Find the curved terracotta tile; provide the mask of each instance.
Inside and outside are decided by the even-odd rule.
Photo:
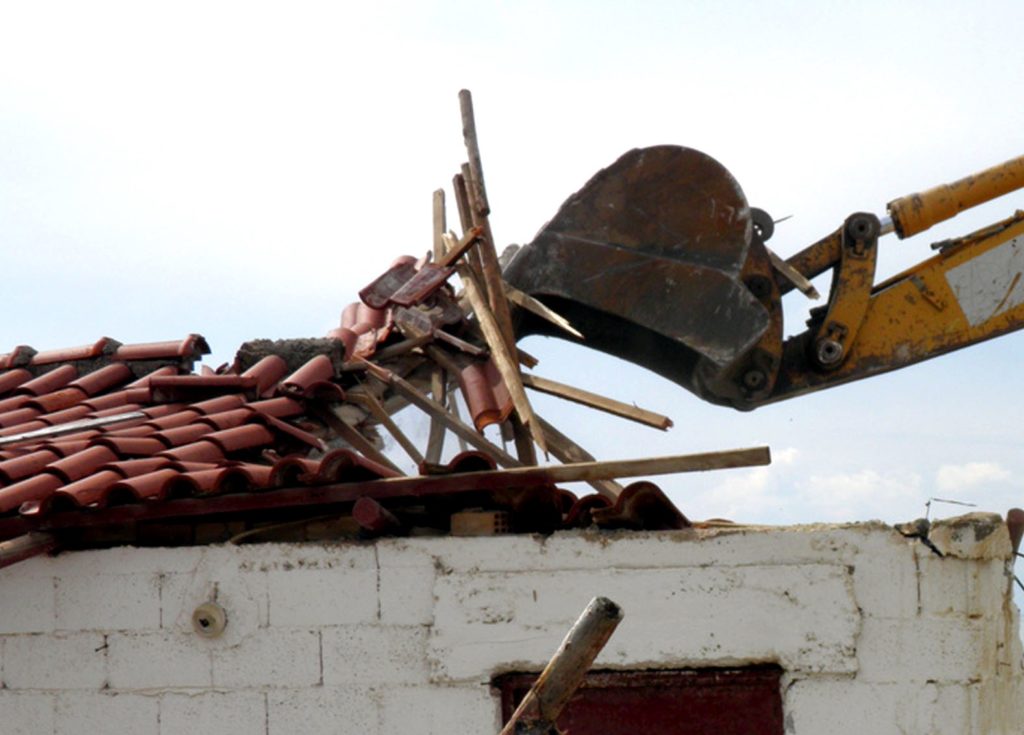
[[[490,456],[475,450],[468,450],[455,455],[447,464],[445,474],[450,474],[493,470],[497,468],[497,464]]]
[[[8,411],[0,414],[0,428],[14,428],[20,425],[34,420],[41,416],[42,411],[36,407],[23,406],[23,407]]]
[[[40,449],[27,454],[0,462],[0,480],[5,486],[41,472],[47,465],[59,459],[59,454],[49,449]]]
[[[109,469],[116,472],[123,478],[129,478],[166,468],[174,462],[166,457],[147,457],[145,458],[123,460],[106,464],[100,469]]]
[[[79,404],[63,410],[52,412],[40,417],[43,420],[52,426],[80,420],[86,417],[90,412],[89,407]]]
[[[224,459],[223,453],[217,445],[211,442],[202,440],[163,452],[158,456],[168,457],[177,461],[186,462],[190,461],[218,463]]]
[[[194,494],[204,495],[248,492],[256,488],[252,477],[242,467],[234,466],[187,473],[181,477],[194,483]]]
[[[400,474],[390,468],[372,461],[351,450],[342,448],[331,451],[321,459],[315,479],[316,484],[351,482],[359,482],[398,476]]]
[[[16,395],[0,400],[0,413],[4,413],[21,408],[28,404],[32,399],[32,395]]]
[[[128,361],[139,360],[152,360],[182,358],[196,358],[211,351],[203,336],[193,334],[182,340],[177,340],[127,345],[120,346],[114,354],[115,359]]]
[[[173,413],[179,412],[188,408],[185,404],[179,403],[172,403],[170,404],[162,404],[145,407],[141,411],[150,419],[158,419]]]
[[[80,432],[85,435],[81,437],[77,434],[72,437],[66,437],[56,440],[46,442],[41,448],[50,449],[55,452],[61,457],[68,457],[87,448],[92,437],[99,436],[99,432],[92,431],[90,432]]]
[[[358,339],[358,334],[345,327],[338,327],[329,331],[325,336],[329,339],[334,339],[342,342],[345,348],[345,359],[349,359],[353,353]]]
[[[125,390],[103,395],[92,397],[82,403],[87,406],[93,411],[98,412],[127,405],[130,403],[129,398],[129,392]]]
[[[15,390],[15,394],[26,394],[34,396],[44,395],[64,387],[79,376],[77,369],[71,365],[62,365],[24,383]]]
[[[305,398],[318,401],[338,403],[344,402],[346,395],[342,387],[334,383],[327,381],[319,381],[313,383],[308,386],[304,393]]]
[[[221,412],[241,407],[246,404],[246,399],[240,395],[226,395],[191,404],[189,408],[202,414],[207,415]]]
[[[165,444],[166,448],[170,448],[192,443],[197,441],[204,436],[210,434],[213,430],[209,425],[197,423],[194,423],[155,433],[152,437],[159,440]]]
[[[108,337],[101,337],[98,341],[90,345],[42,351],[35,354],[31,360],[31,365],[45,365],[54,363],[93,359],[112,353],[120,346],[119,342]]]
[[[204,438],[208,441],[215,442],[226,455],[241,450],[274,444],[275,435],[263,425],[251,423],[212,433]]]
[[[275,463],[271,469],[269,480],[269,485],[273,487],[294,487],[307,484],[307,480],[314,481],[321,462],[294,455],[285,457]]]
[[[143,437],[105,436],[94,441],[94,446],[102,446],[114,451],[119,458],[149,457],[163,451],[169,446],[156,438],[150,437]]]
[[[305,363],[296,371],[280,382],[279,390],[287,394],[297,396],[303,395],[309,386],[318,382],[328,381],[335,376],[333,363],[327,355],[318,355]]]
[[[0,490],[0,513],[6,513],[20,507],[23,502],[43,500],[65,484],[58,476],[47,473],[42,473],[13,484]]]
[[[11,391],[30,380],[32,376],[31,372],[23,368],[16,368],[7,370],[0,374],[0,396]]]
[[[66,483],[74,482],[93,473],[96,469],[105,464],[115,461],[120,458],[110,448],[102,446],[90,446],[85,449],[58,460],[47,466],[46,471],[54,474],[62,479]]]
[[[45,422],[37,419],[25,422],[6,428],[0,430],[0,437],[8,437],[41,429],[50,426]]]
[[[248,408],[252,409],[262,414],[272,416],[278,418],[286,418],[299,415],[304,413],[304,408],[300,402],[288,397],[284,396],[270,399],[252,402],[248,404]]]
[[[90,413],[90,417],[99,418],[114,416],[118,416],[131,413],[141,413],[142,405],[134,403],[129,403],[100,410],[95,410]],[[131,425],[133,421],[139,424],[144,423],[145,419],[143,416],[136,419],[132,419],[98,428],[102,431],[111,431]]]
[[[483,431],[487,426],[505,421],[512,412],[513,406],[509,392],[492,359],[481,362],[474,362],[466,366],[457,377],[470,414],[478,431]]]
[[[65,486],[54,492],[43,504],[43,512],[58,512],[62,510],[70,510],[76,507],[84,507],[102,501],[112,485],[121,481],[124,477],[112,470],[102,470]]]
[[[157,432],[156,428],[143,424],[136,424],[133,420],[110,428],[102,432],[103,436],[126,437],[147,437]]]
[[[182,409],[150,420],[145,422],[145,425],[153,427],[158,430],[172,429],[192,423],[202,416],[203,414],[192,409]],[[148,415],[150,411],[143,411]]]
[[[172,366],[164,366],[147,374],[128,384],[125,389],[147,388],[151,379],[156,376],[173,375],[179,374],[179,368]]]
[[[10,352],[0,356],[0,368],[19,368],[30,364],[31,359],[37,352],[33,347],[25,345],[19,345]]]
[[[240,408],[209,415],[199,419],[198,423],[207,424],[215,430],[224,430],[239,426],[252,419],[256,413],[250,405]]]
[[[130,368],[122,363],[114,363],[89,373],[72,382],[70,387],[80,387],[88,396],[92,396],[128,382],[134,377]]]
[[[109,486],[104,496],[99,502],[100,506],[127,504],[138,502],[164,499],[167,495],[168,485],[181,475],[175,469],[162,469],[156,471],[119,481]]]
[[[267,355],[242,373],[242,377],[254,377],[257,381],[257,394],[262,395],[277,384],[288,372],[287,364],[284,359],[276,355]]]
[[[256,398],[258,381],[256,376],[229,375],[213,374],[215,375],[193,375],[159,376],[153,378],[148,386],[155,401],[164,402],[181,400],[192,401],[218,397],[224,394],[243,393],[253,398]]]
[[[77,387],[69,387],[39,396],[28,402],[26,406],[38,408],[43,413],[56,412],[79,404],[88,397],[84,391]]]

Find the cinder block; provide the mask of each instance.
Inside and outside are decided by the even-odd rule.
[[[375,621],[378,612],[377,574],[376,565],[356,567],[343,566],[327,569],[293,569],[289,571],[272,571],[267,573],[267,581],[270,625],[277,627],[283,626],[314,627]]]
[[[220,639],[211,642],[211,655],[213,663],[213,684],[219,688],[289,687],[293,688],[316,685],[321,682],[321,668],[320,635],[315,631],[270,628],[260,630],[236,644],[221,644]]]
[[[382,626],[343,626],[323,629],[324,685],[362,684],[370,686],[427,682],[429,672],[426,660],[426,629],[422,627]]]
[[[858,679],[867,683],[964,682],[988,676],[995,670],[995,644],[979,621],[958,617],[946,618],[923,617],[914,619],[892,619],[864,618],[857,650],[859,665]]]
[[[19,564],[0,570],[0,634],[40,632],[51,631],[55,628],[55,582],[53,577],[47,574],[18,574]]]
[[[0,688],[0,720],[4,735],[48,735],[54,732],[56,695],[13,691]]]
[[[420,544],[410,543],[403,538],[378,541],[380,616],[381,623],[388,625],[420,625],[429,624],[433,621],[434,585],[436,570],[436,559]]]
[[[115,732],[135,735],[158,735],[158,702],[157,698],[121,693],[99,692],[77,692],[58,695],[56,714],[56,735],[110,735]]]
[[[45,559],[52,575],[70,577],[90,576],[113,573],[130,575],[137,574],[147,575],[152,574],[187,572],[193,570],[209,547],[146,548],[126,546],[119,546],[114,548],[62,552],[54,557]]]
[[[787,735],[864,735],[904,735],[908,732],[935,735],[983,735],[969,727],[969,708],[963,692],[922,682],[894,684],[865,683],[858,680],[810,677],[794,682],[785,689],[783,708],[785,714]]]
[[[232,560],[230,564],[219,563],[198,570],[196,574],[174,574],[161,576],[160,605],[160,620],[162,628],[181,633],[192,633],[192,616],[197,606],[213,599],[225,609],[228,621],[223,636],[224,641],[236,643],[268,625],[267,574],[258,572],[239,572],[237,562]]]
[[[61,575],[56,578],[56,629],[77,631],[96,630],[104,631],[158,629],[160,622],[160,592],[158,575],[149,572],[140,574],[102,574],[67,576]]]
[[[450,574],[437,577],[437,602],[428,653],[435,681],[479,680],[509,662],[543,667],[573,622],[594,595],[605,595],[622,604],[626,617],[598,659],[597,665],[640,667],[733,665],[737,661],[778,661],[789,671],[848,673],[856,670],[855,646],[860,620],[846,566],[817,564],[761,566],[634,570],[524,572],[517,574]]]
[[[193,633],[182,633],[170,631],[109,634],[107,654],[110,687],[119,690],[129,690],[192,687],[208,687],[212,685],[211,642]]]
[[[856,601],[863,615],[874,617],[914,617],[918,612],[918,572],[913,551],[907,544],[897,541],[887,553],[858,553],[854,560],[853,584]]]
[[[95,633],[52,633],[8,636],[3,639],[3,679],[5,686],[11,689],[38,689],[51,690],[74,689],[100,689],[106,684],[106,648],[103,635]]]
[[[345,686],[336,688],[322,687],[299,690],[276,690],[268,693],[268,722],[267,735],[378,735],[389,735],[400,731],[383,731],[379,729],[377,694],[368,688],[356,686]]]
[[[500,704],[497,698],[490,693],[488,686],[479,684],[460,687],[434,686],[430,687],[388,687],[381,689],[381,733],[415,733],[419,735],[478,735],[482,733],[497,733],[500,729]]]
[[[219,735],[262,735],[266,730],[266,708],[265,695],[259,692],[207,692],[196,694],[166,694],[160,697],[159,704],[160,728],[160,735],[214,734]]]
[[[457,572],[515,572],[523,570],[598,570],[612,567],[621,569],[668,568],[711,565],[734,566],[760,565],[768,563],[789,564],[850,564],[859,553],[868,550],[873,554],[899,554],[907,542],[891,527],[876,521],[843,526],[827,525],[779,528],[748,528],[643,532],[614,533],[581,531],[559,532],[547,537],[520,535],[496,538],[445,538],[419,541],[439,558],[441,568]]]

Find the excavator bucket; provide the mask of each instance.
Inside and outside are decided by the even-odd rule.
[[[648,367],[712,401],[738,404],[744,401],[740,393],[763,389],[778,365],[755,366],[755,348],[781,321],[770,263],[742,190],[726,169],[714,159],[694,149],[666,145],[629,151],[571,196],[528,246],[522,247],[504,269],[507,282],[544,302],[567,319],[584,335],[583,343]],[[518,326],[519,335],[554,332],[540,321],[523,314]],[[722,397],[721,381],[737,383],[737,401]],[[759,370],[766,379],[750,380],[750,370]],[[709,383],[716,383],[713,391],[704,390]]]

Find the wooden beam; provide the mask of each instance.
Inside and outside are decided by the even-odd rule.
[[[498,464],[507,467],[520,467],[521,462],[490,442],[472,428],[450,414],[445,408],[422,393],[411,384],[395,374],[370,362],[366,362],[367,370],[376,377],[384,381],[410,401],[432,416],[436,416],[447,428],[471,445],[495,459]]]
[[[343,420],[335,411],[334,407],[310,407],[311,413],[325,422],[332,431],[358,451],[368,458],[385,466],[400,474],[405,474],[384,454],[356,429]]]
[[[565,706],[582,683],[587,672],[623,618],[622,608],[606,597],[594,597],[569,631],[543,671],[501,731],[500,735],[550,735],[557,732],[556,722]]]
[[[477,243],[483,233],[482,227],[472,227],[463,237],[462,239],[452,245],[445,242],[444,234],[442,234],[442,242],[445,243],[445,253],[437,259],[437,265],[441,267],[449,267],[465,254],[471,247]]]
[[[522,374],[522,382],[526,387],[614,415],[665,431],[674,424],[671,419],[666,416],[571,386],[530,374]]]
[[[479,216],[486,217],[490,212],[484,184],[481,159],[473,109],[472,96],[469,90],[464,89],[459,91],[459,98],[464,140],[468,155],[468,161],[471,177],[468,181],[470,200],[474,205],[476,212]]]
[[[444,255],[442,236],[447,230],[445,206],[445,193],[443,189],[433,191],[432,204],[433,246],[433,251],[434,261],[438,262]]]
[[[474,277],[468,268],[461,268],[459,274],[462,279],[466,294],[477,318],[495,364],[508,389],[517,414],[520,420],[530,433],[534,442],[546,453],[547,447],[542,431],[535,420],[532,408],[526,395],[518,365],[501,333],[496,319],[482,295]],[[446,235],[446,239],[450,239],[450,235]]]
[[[540,423],[552,454],[560,461],[564,463],[583,462],[591,462],[596,461],[595,457],[542,418],[538,417]],[[599,493],[613,501],[617,499],[623,490],[623,486],[613,480],[604,479],[602,480],[592,480],[587,483]]]
[[[538,300],[504,282],[504,289],[509,301],[543,318],[579,340],[585,340],[584,335],[574,328],[570,322]]]
[[[380,422],[418,467],[423,463],[423,456],[402,430],[398,426],[373,394],[368,391],[357,395],[352,392],[349,393],[350,398],[361,402],[368,408],[373,416]]]
[[[439,464],[442,458],[445,435],[445,425],[436,417],[430,414],[430,427],[425,460],[432,464]],[[447,405],[447,377],[445,369],[438,365],[433,368],[431,375],[431,393],[434,401],[438,403],[443,409]]]
[[[23,560],[52,551],[57,548],[58,542],[52,534],[40,532],[31,532],[23,535],[0,543],[0,569]]]

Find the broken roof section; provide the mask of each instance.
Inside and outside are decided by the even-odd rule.
[[[526,386],[663,430],[672,422],[652,412],[522,372],[537,362],[515,346],[514,309],[525,309],[571,332],[573,327],[541,303],[503,283],[491,231],[468,93],[463,93],[463,121],[470,161],[453,183],[464,235],[447,231],[443,191],[435,192],[433,248],[424,258],[402,257],[359,293],[361,300],[344,308],[339,324],[322,339],[259,340],[243,345],[231,366],[195,368],[208,346],[198,334],[173,342],[125,346],[107,337],[83,347],[41,353],[23,345],[0,357],[0,541],[16,539],[0,550],[0,564],[44,549],[117,543],[199,543],[236,537],[251,538],[330,521],[333,535],[431,532],[544,531],[586,525],[658,529],[683,527],[689,523],[652,482],[618,485],[617,478],[768,463],[767,448],[602,464],[531,409]],[[418,448],[393,421],[392,414],[411,404],[431,421],[430,441]],[[418,471],[407,477],[383,450],[379,432],[388,432]],[[597,492],[582,499],[555,486],[570,481],[588,481]],[[514,453],[488,439],[483,431],[495,423],[514,446]],[[565,464],[537,467],[538,450]],[[461,443],[459,454],[443,448],[450,433]]]

